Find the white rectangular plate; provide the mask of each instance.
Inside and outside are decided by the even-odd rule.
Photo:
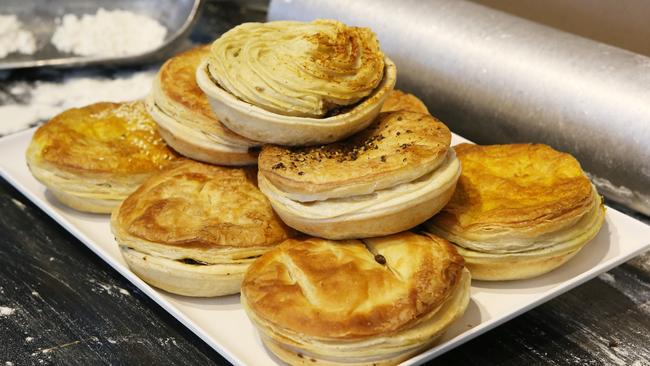
[[[110,265],[230,361],[236,364],[255,365],[267,365],[279,362],[264,347],[240,305],[238,295],[209,299],[198,299],[173,295],[151,287],[141,280],[129,270],[122,258],[110,230],[108,216],[80,213],[62,206],[32,177],[26,165],[24,154],[34,130],[30,130],[0,139],[0,172],[2,176]],[[609,207],[604,225],[597,237],[569,262],[553,272],[531,280],[494,283],[475,281],[472,285],[471,301],[465,315],[449,329],[439,345],[405,362],[404,365],[415,365],[431,359],[521,314],[622,263],[650,247],[650,227]],[[453,144],[465,141],[462,137],[454,136]]]

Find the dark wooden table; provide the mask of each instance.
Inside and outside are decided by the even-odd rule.
[[[147,297],[7,183],[0,177],[0,365],[32,365],[49,364],[80,365],[103,364],[188,364],[193,365],[228,364],[223,358]],[[436,359],[436,365],[650,365],[650,254],[646,253]],[[230,2],[209,2],[192,35],[194,41],[205,42],[243,20],[262,20],[264,11],[244,8]],[[4,81],[37,79],[44,74],[29,71],[13,73]],[[62,72],[54,71],[47,74],[55,77]],[[636,216],[649,223],[648,217]]]

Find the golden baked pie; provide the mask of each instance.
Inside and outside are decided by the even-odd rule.
[[[289,226],[311,235],[332,239],[355,238],[388,235],[408,229],[423,222],[439,211],[448,201],[453,193],[460,170],[460,164],[450,146],[451,134],[445,125],[430,115],[406,111],[399,111],[380,115],[376,124],[344,141],[328,145],[299,148],[293,148],[269,145],[265,146],[259,156],[259,187],[269,199],[276,211]]]
[[[170,292],[183,295],[207,297],[237,293],[245,271],[256,258],[290,236],[291,232],[274,213],[268,201],[258,189],[256,183],[256,170],[252,168],[235,168],[215,166],[189,160],[184,160],[175,163],[149,179],[114,211],[111,218],[111,227],[124,258],[131,269],[147,283]]]
[[[334,20],[316,20],[312,22],[282,21],[263,23],[244,23],[225,33],[212,44],[209,57],[198,67],[196,78],[198,85],[208,96],[214,112],[224,124],[234,131],[253,140],[284,145],[304,145],[333,142],[350,135],[368,126],[375,118],[396,80],[396,67],[382,52],[375,35],[370,29],[349,26]]]
[[[393,365],[431,346],[455,320],[462,316],[469,302],[470,276],[463,263],[463,259],[447,241],[429,234],[419,235],[408,231],[390,236],[358,240],[333,241],[320,238],[290,239],[265,254],[250,267],[242,284],[242,304],[249,318],[259,331],[263,342],[279,358],[290,364],[365,365]]]
[[[210,54],[208,46],[197,47],[174,56],[163,64],[155,80],[151,94],[147,100],[147,108],[159,126],[161,135],[169,145],[182,154],[193,159],[220,165],[242,165],[255,164],[257,160],[257,153],[252,149],[261,144],[240,136],[226,128],[217,118],[212,111],[207,98],[198,86],[195,77],[197,68],[202,61]]]
[[[457,245],[475,279],[490,280],[508,280],[534,277],[552,270],[566,262],[597,234],[604,221],[604,208],[601,198],[581,168],[577,160],[568,154],[557,151],[546,145],[539,144],[483,145],[462,144],[455,147],[463,168],[455,193],[447,206],[426,224],[429,230]]]
[[[178,156],[168,147],[158,133],[156,125],[147,112],[142,101],[126,103],[99,103],[80,108],[73,108],[56,116],[36,131],[26,152],[26,157],[29,168],[35,178],[48,187],[49,191],[64,204],[77,210],[96,213],[109,213],[147,178],[167,165]]]

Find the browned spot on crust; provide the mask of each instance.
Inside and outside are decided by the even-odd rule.
[[[177,154],[167,146],[159,134],[155,123],[146,111],[143,101],[126,103],[97,103],[85,107],[70,109],[56,116],[37,130],[32,139],[28,152],[35,161],[43,164],[50,165],[67,172],[83,175],[107,175],[114,179],[122,178],[126,179],[139,174],[148,174],[161,169],[177,158]]]

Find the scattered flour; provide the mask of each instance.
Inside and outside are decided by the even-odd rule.
[[[615,284],[616,282],[616,280],[612,274],[608,273],[602,273],[602,274],[598,276],[601,280],[611,285]]]
[[[640,310],[644,311],[646,313],[650,314],[650,301],[649,301],[640,305]]]
[[[2,306],[0,306],[0,316],[8,316],[12,315],[15,311],[15,309],[13,308]]]
[[[51,43],[60,51],[89,56],[118,56],[138,54],[146,52],[156,48],[162,44],[167,33],[167,29],[155,20],[144,15],[140,15],[124,10],[114,10],[110,11],[100,8],[95,15],[85,14],[79,18],[72,14],[66,14],[61,18],[52,38]]]
[[[0,105],[0,116],[2,116],[2,123],[0,123],[0,136],[22,130],[41,121],[46,120],[67,109],[83,106],[101,101],[111,102],[128,101],[142,98],[146,96],[150,90],[156,71],[152,69],[118,76],[112,79],[104,77],[88,76],[81,73],[67,77],[61,82],[37,82],[31,92],[31,99],[27,105],[14,104]],[[26,88],[16,84],[12,89],[19,91]]]
[[[36,42],[34,36],[31,32],[24,30],[22,24],[15,15],[0,15],[0,58],[3,58],[12,53],[17,52],[32,55],[36,50]]]
[[[162,345],[167,346],[171,343],[175,346],[178,346],[177,343],[175,339],[171,337],[166,337],[168,338],[158,338],[159,343]]]
[[[23,203],[18,200],[14,198],[11,198],[12,201],[19,209],[24,211],[26,207]]]
[[[111,292],[112,286],[110,284],[98,283],[99,286],[105,291],[109,293]]]
[[[131,295],[128,290],[115,285],[110,284],[97,281],[94,279],[88,279],[88,283],[89,282],[94,284],[98,286],[91,291],[101,293],[106,293],[110,295],[115,295],[118,293],[122,295],[126,295],[130,296]]]

